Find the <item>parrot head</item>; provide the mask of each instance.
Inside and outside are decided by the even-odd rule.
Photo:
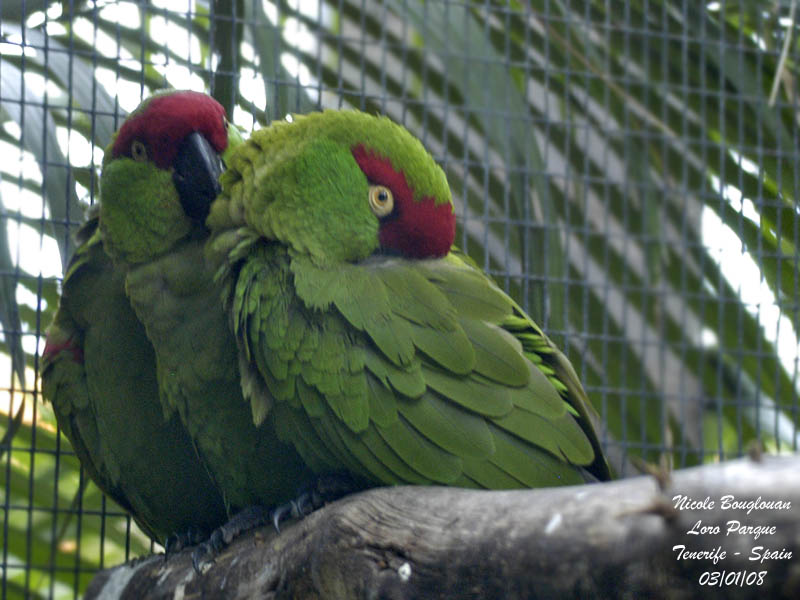
[[[101,196],[100,221],[108,251],[112,256],[131,262],[140,262],[167,250],[194,229],[202,228],[210,205],[220,190],[219,177],[222,172],[222,160],[242,139],[236,128],[227,121],[224,108],[210,96],[194,91],[167,91],[154,94],[129,115],[105,151],[100,182]]]
[[[283,242],[298,252],[307,254],[320,265],[330,261],[358,262],[376,253],[393,254],[413,259],[441,257],[449,251],[455,237],[455,219],[450,190],[444,173],[420,142],[404,128],[385,117],[376,117],[357,111],[328,111],[293,117],[292,122],[279,122],[255,133],[249,142],[232,155],[230,168],[222,178],[224,194],[212,207],[208,223],[212,230],[235,213],[265,237]],[[261,162],[254,167],[253,153],[260,151]],[[252,172],[254,177],[243,176],[245,172]]]

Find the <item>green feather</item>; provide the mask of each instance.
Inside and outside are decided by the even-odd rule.
[[[592,447],[584,433],[571,416],[565,414],[561,419],[546,419],[537,414],[522,410],[517,410],[504,417],[492,419],[493,423],[502,428],[537,446],[545,449],[557,457],[562,457],[570,463],[578,465],[589,465],[594,459],[594,453]]]
[[[377,426],[387,427],[394,423],[397,419],[397,401],[395,396],[391,389],[377,379],[374,375],[367,372],[366,377],[368,388],[368,393],[370,418]]]
[[[510,398],[514,405],[547,419],[554,419],[562,417],[569,406],[550,381],[535,365],[529,363],[528,368],[530,378],[527,387],[509,388]]]
[[[313,386],[306,385],[300,377],[297,381],[297,391],[304,409],[310,418],[319,418],[323,416],[325,412],[325,400]]]
[[[380,354],[366,347],[365,352],[365,367],[386,385],[388,381],[397,392],[409,397],[418,397],[426,391],[426,385],[419,362],[415,362],[405,368],[398,367],[392,363],[382,359]]]
[[[528,383],[529,375],[527,364],[520,351],[518,343],[514,344],[499,327],[479,321],[461,318],[460,322],[471,342],[475,351],[476,358],[475,371],[495,381],[512,386],[524,386]]]
[[[585,479],[578,468],[565,463],[560,459],[535,447],[520,443],[516,438],[501,431],[495,432],[496,454],[490,460],[494,464],[520,481],[527,487],[542,487],[558,485],[574,485],[584,483]]]
[[[377,427],[378,433],[407,465],[423,476],[439,483],[452,483],[461,473],[463,464],[461,459],[435,445],[421,435],[404,419],[400,417],[397,422],[388,427]]]
[[[498,384],[473,373],[469,377],[459,376],[454,376],[432,365],[424,365],[423,370],[425,380],[430,388],[475,413],[490,417],[498,417],[508,414],[513,408],[511,391],[521,390],[527,399],[528,392],[527,388],[509,388]]]
[[[312,309],[325,310],[333,303],[334,299],[333,289],[338,287],[341,274],[339,269],[319,269],[309,260],[304,257],[295,257],[291,263],[292,274],[294,275],[294,287],[297,294],[303,301],[307,307]]]
[[[399,367],[407,366],[413,361],[414,349],[410,326],[400,319],[385,319],[381,318],[373,322],[368,323],[366,329],[371,339],[387,358]]]
[[[386,289],[380,280],[364,269],[349,265],[343,265],[338,269],[333,270],[337,273],[337,280],[330,292],[336,307],[352,326],[359,330],[369,330],[377,322],[393,322],[389,300]]]
[[[355,453],[342,442],[338,434],[334,432],[329,424],[328,417],[329,408],[326,408],[323,404],[323,414],[319,417],[307,417],[307,426],[312,428],[321,449],[328,453],[330,466],[326,470],[337,470],[343,467],[352,472],[366,477],[367,474],[361,464],[354,456]]]
[[[476,360],[476,354],[470,341],[459,324],[453,330],[445,332],[417,325],[410,325],[414,343],[420,350],[442,367],[454,373],[462,375],[468,374],[475,368]]]
[[[354,389],[352,393],[330,396],[326,396],[326,400],[333,410],[337,417],[343,421],[354,433],[362,432],[368,426],[370,417],[369,410],[369,404],[367,399],[366,390],[359,386],[357,390]],[[360,381],[365,383],[363,376]]]
[[[373,457],[388,468],[397,477],[392,483],[403,483],[417,485],[429,485],[435,483],[430,479],[423,476],[412,468],[403,460],[397,454],[381,436],[376,428],[372,427],[360,434],[360,441]]]
[[[366,262],[364,266],[380,278],[388,291],[392,312],[418,325],[431,328],[439,332],[449,332],[459,327],[456,318],[457,313],[452,305],[443,294],[416,269],[397,260],[384,258],[374,264]]]
[[[330,413],[323,417],[323,422],[326,429],[332,436],[336,436],[341,444],[354,458],[362,466],[357,472],[365,478],[378,480],[390,484],[399,484],[404,482],[386,466],[386,461],[378,459],[370,448],[364,442],[362,434],[356,434],[349,428],[345,426]]]
[[[458,457],[486,458],[494,452],[494,444],[486,422],[483,418],[460,408],[430,392],[418,399],[409,399],[399,402],[398,410],[418,432],[427,437],[430,441]]]
[[[523,487],[527,487],[525,482],[512,476],[489,460],[468,458],[464,460],[464,469],[465,473],[474,483],[468,487],[481,487],[489,489],[514,489]]]
[[[276,408],[276,419],[280,421],[283,429],[289,434],[282,440],[286,443],[292,443],[308,466],[316,472],[325,472],[331,469],[330,451],[317,435],[314,429],[310,424],[308,419],[302,412],[294,410],[287,406],[279,404]]]
[[[499,322],[511,313],[513,304],[511,300],[481,272],[467,266],[451,253],[445,259],[420,261],[419,268],[426,277],[436,284],[437,289],[443,293],[462,318],[477,319],[492,322]]]
[[[292,262],[292,270],[295,275],[295,283],[298,295],[309,308],[325,309],[332,303],[352,326],[359,330],[366,331],[378,348],[396,365],[403,366],[411,362],[414,352],[410,328],[407,322],[393,316],[385,287],[379,278],[363,269],[349,265],[341,265],[325,269],[319,268],[307,259],[295,258]]]

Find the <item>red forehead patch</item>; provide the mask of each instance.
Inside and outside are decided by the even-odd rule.
[[[425,196],[419,201],[415,201],[413,193],[402,171],[395,170],[390,160],[380,156],[359,144],[352,149],[352,153],[358,165],[371,183],[383,185],[390,189],[394,198],[394,209],[392,213],[380,221],[379,240],[382,247],[400,252],[404,257],[417,259],[442,257],[449,252],[455,237],[455,216],[451,203],[445,202],[437,205],[433,196]]]
[[[121,127],[114,143],[112,154],[115,157],[131,155],[131,145],[135,139],[143,142],[147,148],[148,156],[159,168],[167,168],[172,164],[181,142],[186,136],[194,132],[200,132],[217,152],[223,152],[227,145],[227,132],[224,122],[225,110],[216,100],[205,94],[192,91],[180,91],[152,98],[140,112],[129,117]]]

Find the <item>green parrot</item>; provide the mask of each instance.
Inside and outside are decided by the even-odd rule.
[[[291,444],[285,444],[265,426],[257,430],[242,391],[235,339],[221,301],[221,288],[213,282],[214,270],[203,254],[209,233],[204,223],[213,196],[199,195],[192,191],[195,186],[218,185],[218,173],[191,162],[183,177],[177,177],[183,147],[207,140],[216,152],[229,140],[223,158],[226,162],[242,139],[226,121],[220,104],[205,94],[169,91],[144,103],[124,124],[104,159],[100,182],[102,192],[99,219],[104,248],[124,277],[124,291],[155,353],[158,397],[165,414],[178,416],[202,463],[208,470],[229,514],[257,505],[283,504],[313,475]]]
[[[294,447],[314,473],[346,472],[372,484],[433,484],[495,489],[552,486],[610,479],[610,471],[590,419],[590,404],[570,363],[526,313],[466,256],[454,248],[455,218],[447,177],[420,142],[391,120],[353,111],[327,111],[294,118],[258,131],[229,155],[221,180],[222,192],[209,209],[207,257],[218,266],[216,276],[237,344],[241,385],[259,435],[277,436]],[[241,431],[227,431],[231,444],[243,435]]]
[[[79,231],[80,242],[64,281],[59,308],[49,329],[43,357],[42,389],[45,399],[51,402],[61,431],[66,435],[85,470],[98,487],[129,512],[146,535],[170,548],[184,535],[197,540],[225,521],[226,513],[222,498],[196,454],[190,440],[177,417],[165,418],[158,395],[154,352],[125,295],[123,278],[104,253],[95,215]]]

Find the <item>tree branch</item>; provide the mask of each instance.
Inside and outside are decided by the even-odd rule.
[[[372,489],[340,500],[285,528],[278,536],[269,528],[259,529],[235,541],[203,576],[193,573],[189,549],[164,560],[160,554],[98,573],[85,597],[159,598],[192,597],[269,598],[647,598],[800,598],[800,456],[744,459],[678,471],[663,483],[650,476],[600,484],[563,488],[489,492],[437,487],[404,487]],[[768,547],[772,558],[759,561]],[[701,557],[685,553],[706,551]]]

